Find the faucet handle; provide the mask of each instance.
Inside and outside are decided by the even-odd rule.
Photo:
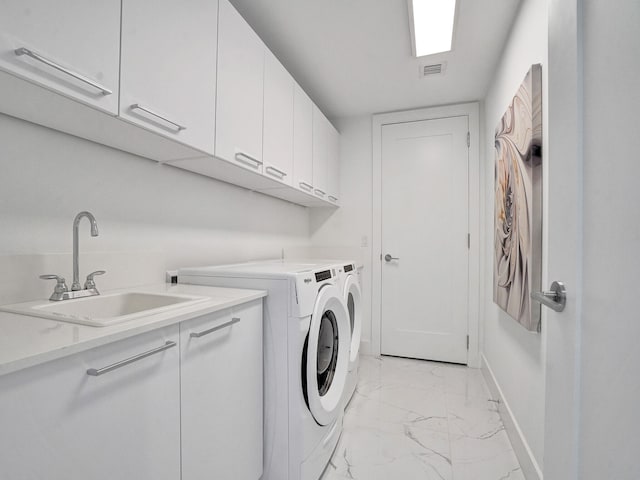
[[[96,286],[94,280],[94,276],[101,275],[105,274],[107,272],[103,270],[99,270],[89,274],[86,279],[84,286],[85,289],[96,289]]]
[[[51,279],[58,281],[54,289],[54,294],[61,294],[67,292],[68,288],[66,284],[65,278],[54,274],[48,274],[44,275],[40,275],[39,278],[46,280],[53,280]]]

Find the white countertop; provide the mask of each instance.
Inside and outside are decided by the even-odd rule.
[[[0,375],[6,374],[93,348],[126,338],[248,302],[267,296],[267,291],[187,285],[160,284],[148,286],[124,289],[104,293],[111,293],[122,291],[195,295],[209,297],[204,301],[107,327],[88,326],[11,313],[0,312]]]

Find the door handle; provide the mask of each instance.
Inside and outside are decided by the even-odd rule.
[[[554,281],[551,286],[551,291],[532,292],[530,297],[534,300],[552,309],[557,312],[561,312],[565,309],[566,303],[566,289],[563,283],[564,282]]]
[[[387,254],[384,256],[384,260],[387,262],[391,262],[393,260],[399,260],[399,257],[393,257],[389,254]]]

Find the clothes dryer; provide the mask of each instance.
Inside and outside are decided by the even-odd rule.
[[[359,270],[354,262],[343,263],[338,267],[339,285],[348,311],[350,324],[350,342],[349,365],[344,397],[343,401],[345,409],[353,396],[358,382],[359,354],[362,330],[363,315],[362,310],[362,295]]]
[[[333,265],[297,264],[278,262],[256,262],[236,265],[180,269],[178,275],[180,283],[268,290],[264,305],[264,463],[263,480],[318,480],[328,463],[341,435],[345,385],[349,367],[350,327],[349,316]]]

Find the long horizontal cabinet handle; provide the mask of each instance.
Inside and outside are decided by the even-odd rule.
[[[322,191],[324,190],[319,189],[315,189],[315,194],[323,197],[326,195],[326,192]]]
[[[313,186],[310,184],[306,182],[299,182],[299,185],[302,189],[307,191],[310,192],[313,190]]]
[[[338,198],[334,196],[329,195],[331,196],[327,197],[330,198],[328,199],[334,202],[337,202],[338,200]]]
[[[177,343],[172,341],[167,341],[164,345],[128,358],[105,367],[97,369],[93,368],[88,369],[86,373],[90,376],[99,376],[133,363],[150,356],[164,351],[177,346]]]
[[[240,322],[241,318],[234,317],[229,321],[215,327],[205,330],[201,332],[194,332],[190,334],[190,338],[199,338],[203,336],[207,335],[219,330],[229,327],[234,324]]]
[[[235,155],[235,159],[239,162],[257,169],[263,164],[263,162],[249,155],[242,152],[237,152]]]
[[[169,128],[177,133],[183,130],[186,130],[187,127],[177,123],[154,111],[140,104],[131,104],[130,109],[134,111],[138,110],[143,112],[151,116],[157,121],[164,122],[169,125]]]
[[[277,176],[278,178],[282,179],[287,176],[287,173],[283,171],[271,166],[267,166],[266,168],[266,172],[271,175],[273,176]]]
[[[36,52],[25,47],[21,47],[14,50],[15,55],[20,56],[25,55],[33,59],[57,70],[86,84],[99,90],[100,90],[103,95],[109,95],[113,93],[111,90],[96,82],[78,73],[68,69]]]

